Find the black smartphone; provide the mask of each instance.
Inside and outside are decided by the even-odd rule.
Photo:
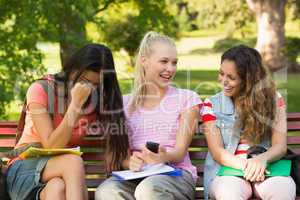
[[[146,145],[147,148],[154,153],[158,153],[159,148],[159,144],[155,142],[147,142]]]

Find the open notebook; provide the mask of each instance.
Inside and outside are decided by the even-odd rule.
[[[58,148],[50,149],[31,147],[29,148],[25,151],[19,155],[20,157],[24,159],[34,157],[44,156],[48,156],[64,154],[74,154],[80,156],[82,155],[82,151],[81,153],[80,148],[78,145],[78,147],[72,148]]]
[[[270,172],[265,175],[266,176],[289,176],[291,171],[291,160],[284,160],[282,159],[268,164],[267,167],[267,171]],[[221,167],[217,174],[219,176],[243,176],[244,174],[242,170],[237,169],[225,166],[221,166]]]
[[[114,171],[113,170],[112,175],[120,180],[130,180],[142,178],[147,177],[153,175],[163,174],[168,175],[177,176],[181,176],[182,174],[180,169],[172,167],[168,165],[164,164],[157,164],[155,165],[147,165],[144,167],[143,167],[142,171],[136,172],[130,171],[132,170]]]

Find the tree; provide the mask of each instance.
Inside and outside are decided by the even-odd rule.
[[[199,14],[200,23],[199,27],[226,27],[227,31],[227,39],[235,39],[233,38],[238,32],[243,37],[245,37],[247,32],[245,31],[248,24],[251,25],[255,18],[257,29],[257,39],[255,47],[261,53],[264,62],[271,71],[275,71],[283,67],[289,67],[289,69],[296,69],[300,65],[296,63],[297,53],[299,51],[299,44],[292,44],[296,41],[300,41],[296,38],[285,38],[285,31],[284,27],[285,23],[285,10],[288,5],[293,12],[294,19],[300,16],[299,12],[300,4],[300,0],[246,0],[248,1],[240,0],[222,0],[224,1],[214,0],[209,1],[201,0],[197,0],[201,5],[198,10]],[[175,0],[183,3],[186,0]]]
[[[12,0],[0,0],[0,39],[1,43],[0,50],[0,88],[1,92],[0,99],[0,116],[4,115],[4,108],[15,96],[14,88],[17,80],[23,83],[21,89],[21,99],[24,99],[24,90],[32,80],[44,72],[45,68],[42,64],[42,55],[37,47],[38,42],[42,41],[59,43],[60,47],[60,53],[62,64],[73,51],[91,40],[87,35],[86,27],[88,23],[93,22],[97,24],[101,24],[101,13],[108,10],[111,5],[120,4],[126,2],[132,2],[136,4],[138,9],[143,9],[148,12],[147,16],[154,16],[161,11],[145,8],[144,6],[150,6],[150,8],[159,7],[164,4],[164,1],[160,1],[118,0],[87,0],[83,1],[65,0],[30,0],[26,1]],[[154,24],[152,25],[165,26],[165,24]],[[145,20],[141,18],[138,20]]]
[[[142,38],[146,32],[151,30],[163,33],[171,37],[176,37],[179,30],[176,23],[175,18],[168,12],[166,2],[159,0],[145,1],[141,1],[137,0],[132,7],[132,10],[129,10],[130,5],[123,5],[127,9],[122,9],[119,5],[106,14],[108,15],[104,17],[97,24],[100,30],[102,36],[102,40],[106,41],[110,47],[117,51],[123,49],[129,54],[130,58],[130,66],[134,66],[134,59],[136,51]],[[120,15],[114,15],[117,11]],[[125,13],[119,13],[123,11]],[[113,15],[114,17],[110,17]]]
[[[247,0],[248,5],[251,10],[255,13],[258,30],[256,48],[261,54],[265,63],[273,72],[285,66],[286,62],[283,54],[283,50],[285,46],[285,31],[284,27],[285,21],[285,10],[286,0]]]

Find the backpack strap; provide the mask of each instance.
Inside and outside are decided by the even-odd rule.
[[[21,112],[18,122],[17,128],[16,131],[16,138],[15,145],[17,144],[20,139],[22,135],[25,124],[26,112],[27,103],[27,99],[25,98]]]
[[[53,78],[53,75],[47,75],[42,78],[37,80],[36,80],[43,88],[43,89],[48,96],[48,111],[50,116],[52,120],[54,119],[55,107],[56,107],[55,92],[56,87],[55,86],[55,82]],[[25,124],[26,115],[27,105],[27,100],[25,96],[25,98],[21,114],[19,118],[18,125],[16,131],[16,143],[14,144],[17,144],[21,137],[22,136]]]
[[[39,79],[41,80],[37,80],[37,81],[43,88],[48,97],[48,112],[51,117],[51,119],[54,119],[55,107],[55,85],[54,83],[49,81],[50,80],[43,79]]]

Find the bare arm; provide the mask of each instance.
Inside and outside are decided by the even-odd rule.
[[[246,180],[255,181],[263,181],[265,177],[265,171],[267,163],[278,160],[279,159],[284,155],[285,155],[287,148],[287,128],[286,117],[285,106],[281,106],[277,111],[275,119],[275,123],[273,123],[271,141],[271,146],[266,152],[259,155],[253,158],[249,159],[248,158],[247,166],[245,170],[245,176]]]
[[[286,154],[287,148],[287,127],[286,116],[285,107],[283,106],[278,109],[274,125],[273,123],[271,142],[271,147],[264,153],[257,156],[263,160],[268,163],[279,159]]]
[[[171,151],[165,151],[167,150],[163,147],[159,146],[159,152],[156,154],[152,152],[145,147],[142,150],[143,155],[142,157],[145,162],[146,163],[151,164],[169,162],[180,162],[183,160],[186,153],[190,144],[195,131],[196,127],[198,123],[199,115],[199,110],[198,106],[193,106],[193,107],[181,113],[179,124],[179,128],[176,135],[176,143],[174,149],[169,150]]]
[[[35,129],[41,138],[41,141],[44,148],[60,148],[64,147],[69,141],[71,137],[73,128],[77,120],[80,115],[80,111],[82,106],[88,97],[92,89],[87,84],[81,83],[76,83],[76,85],[72,88],[71,93],[72,98],[71,102],[63,119],[56,129],[54,129],[53,123],[51,118],[45,106],[37,103],[31,103],[28,107]]]
[[[238,169],[244,169],[246,165],[246,160],[239,157],[235,156],[226,150],[224,147],[221,134],[220,129],[216,127],[215,122],[215,121],[204,122],[204,134],[206,138],[208,145],[209,150],[214,160],[218,162],[218,163],[222,165],[227,166]]]
[[[184,157],[187,152],[197,127],[199,119],[199,107],[197,106],[193,106],[193,107],[181,113],[178,132],[177,131],[176,138],[176,143],[175,148],[171,150],[166,153],[165,162],[181,162],[184,158]]]

